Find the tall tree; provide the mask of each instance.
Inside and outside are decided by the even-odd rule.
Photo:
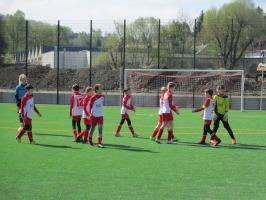
[[[5,23],[2,15],[0,15],[0,64],[3,63],[4,54],[6,53],[7,42],[6,39],[6,35],[4,29],[5,31]]]
[[[14,15],[7,15],[6,18],[6,24],[7,32],[9,39],[8,46],[9,52],[11,52],[13,54],[17,53],[15,52],[23,51],[25,47],[25,15],[22,11],[18,10]]]
[[[207,11],[204,17],[202,34],[205,39],[205,43],[214,48],[216,52],[222,59],[224,67],[228,69],[232,69],[236,64],[244,55],[245,51],[250,47],[252,43],[258,40],[264,35],[265,31],[265,20],[263,14],[259,9],[255,8],[254,4],[249,0],[237,0],[231,3],[225,4],[219,9],[213,8]]]
[[[176,66],[177,57],[182,57],[187,53],[192,53],[192,32],[191,32],[189,24],[186,22],[181,22],[177,20],[174,20],[169,23],[164,25],[162,25],[161,32],[161,60],[162,64],[169,67],[170,66]],[[181,59],[181,66],[182,68],[189,67],[184,63],[184,59],[182,58]]]

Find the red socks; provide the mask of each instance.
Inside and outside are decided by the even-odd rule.
[[[123,126],[119,124],[116,131],[116,134],[119,134],[120,131],[122,127]]]
[[[17,138],[21,138],[23,136],[25,132],[23,128],[20,128],[18,134],[17,133]]]
[[[78,130],[74,129],[73,130],[74,139],[77,139],[78,133],[77,135],[77,131]]]
[[[101,144],[102,142],[102,137],[100,137],[98,136],[97,140],[98,144]]]
[[[80,131],[82,132],[78,134],[79,137],[83,137],[85,133],[86,130],[82,130],[84,131]]]
[[[29,140],[31,143],[33,141],[32,132],[33,131],[29,131],[27,132]]]
[[[163,129],[159,129],[158,136],[157,134],[157,139],[160,140],[163,132]]]
[[[157,134],[159,130],[159,128],[157,128],[155,129],[154,130],[152,133],[152,136],[153,138],[156,137]]]
[[[201,142],[205,142],[206,138],[206,135],[202,135],[202,137]]]
[[[132,126],[128,126],[128,127],[130,130],[132,135],[134,135],[134,130]]]
[[[122,127],[123,126],[119,124],[116,131],[116,135],[118,135]],[[134,135],[134,130],[132,126],[128,126],[128,128],[129,128],[132,135]]]
[[[173,132],[174,131],[170,130],[168,132],[168,141],[172,140],[173,138]]]
[[[16,137],[20,139],[24,134],[25,132],[26,131],[22,128],[20,128],[17,136]],[[33,140],[32,131],[27,131],[29,141],[32,142]]]

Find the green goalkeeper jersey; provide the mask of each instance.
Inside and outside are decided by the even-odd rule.
[[[213,99],[214,101],[214,109],[216,110],[214,110],[216,114],[219,114],[224,115],[229,109],[229,100],[228,96],[224,95],[224,96],[215,95]]]

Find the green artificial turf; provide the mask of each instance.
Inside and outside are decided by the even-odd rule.
[[[33,123],[33,136],[38,145],[29,145],[26,134],[19,145],[15,139],[19,125],[15,104],[0,104],[0,191],[0,199],[7,200],[28,200],[32,199],[45,200],[53,199],[57,200],[108,199],[123,200],[130,199],[134,200],[175,199],[202,199],[206,200],[221,199],[229,200],[246,199],[266,199],[266,112],[250,111],[245,112],[233,111],[229,113],[231,127],[235,133],[238,144],[232,146],[229,136],[221,125],[219,132],[222,142],[220,146],[214,148],[208,145],[203,146],[196,144],[201,139],[202,129],[202,121],[199,114],[192,114],[190,109],[180,109],[180,116],[175,116],[175,124],[174,133],[179,142],[173,145],[163,144],[158,144],[148,139],[157,121],[158,108],[137,108],[137,113],[129,113],[136,131],[141,137],[133,139],[125,123],[121,133],[122,137],[118,138],[114,137],[115,130],[120,119],[120,107],[105,107],[103,143],[107,148],[101,149],[84,144],[73,143],[71,121],[68,115],[68,106],[44,105],[37,105],[43,115],[42,119],[34,114]],[[96,141],[97,131],[94,136],[94,142]],[[165,130],[163,138],[167,135]]]

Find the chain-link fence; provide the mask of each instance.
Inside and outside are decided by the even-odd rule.
[[[8,46],[6,53],[1,56],[2,63],[0,69],[0,85],[1,91],[0,102],[10,102],[10,97],[16,85],[19,74],[26,73],[29,82],[38,90],[36,95],[39,103],[49,103],[66,104],[73,84],[78,83],[83,91],[88,86],[92,86],[97,83],[101,83],[107,94],[107,105],[119,105],[123,94],[125,69],[198,69],[203,70],[214,69],[244,70],[245,78],[244,109],[266,109],[266,102],[264,98],[266,94],[266,87],[262,78],[262,73],[257,71],[257,66],[262,60],[262,51],[266,45],[266,37],[262,37],[260,41],[252,40],[246,49],[234,48],[238,36],[232,33],[238,28],[238,24],[232,20],[231,26],[217,27],[217,30],[201,28],[200,20],[191,21],[187,20],[163,20],[151,18],[140,18],[136,20],[121,20],[115,21],[107,20],[97,21],[91,20],[75,21],[67,20],[40,22],[24,20],[16,24],[5,24],[9,33],[7,38]],[[228,34],[228,43],[231,51],[227,50],[225,41],[219,43],[219,33],[223,31]],[[245,35],[240,35],[238,39],[243,43]],[[192,95],[200,95],[201,91],[193,91]],[[240,55],[236,52],[243,50]],[[228,31],[224,31],[226,27]]]

